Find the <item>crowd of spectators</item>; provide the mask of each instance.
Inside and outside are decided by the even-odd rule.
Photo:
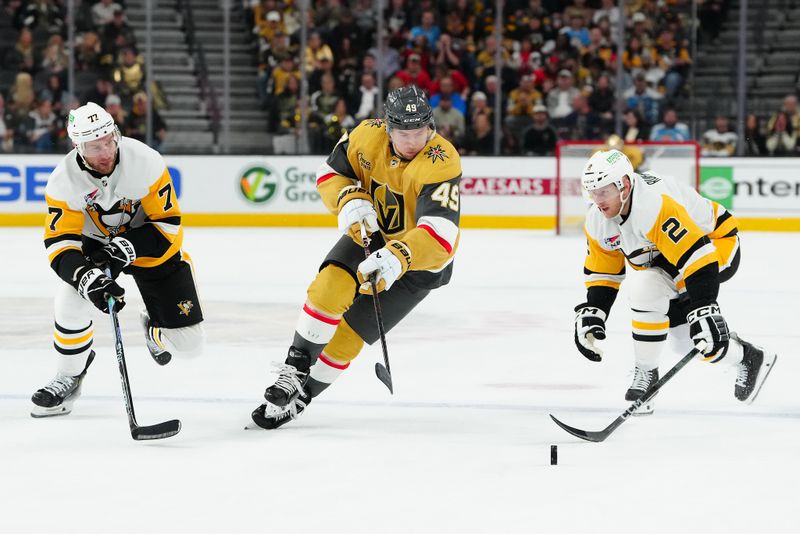
[[[296,135],[300,124],[301,72],[307,80],[309,140],[313,153],[327,153],[346,130],[366,119],[382,116],[378,103],[389,90],[414,83],[430,95],[438,131],[453,142],[462,154],[494,154],[495,118],[499,114],[502,155],[551,155],[560,139],[605,139],[613,130],[617,101],[625,102],[622,140],[690,140],[690,130],[678,115],[693,60],[689,53],[690,0],[627,0],[621,13],[617,0],[506,0],[501,15],[502,41],[495,40],[495,3],[487,0],[388,0],[383,13],[376,13],[374,0],[312,0],[310,9],[300,12],[297,0],[243,0],[258,60],[257,90],[262,108],[269,111],[269,131],[277,135]],[[123,134],[144,140],[147,104],[144,61],[138,51],[135,33],[126,19],[124,0],[75,0],[75,47],[68,47],[64,0],[0,0],[0,152],[62,152],[70,147],[64,128],[68,111],[90,100],[102,105],[115,117]],[[788,94],[781,109],[770,117],[747,116],[744,149],[746,155],[798,155],[797,134],[800,122],[796,96]],[[739,141],[728,117],[719,116],[710,130],[698,135],[705,155],[723,156],[736,153]],[[716,43],[727,0],[700,0],[699,11],[703,44]],[[165,107],[166,97],[154,86],[154,146],[161,148],[167,126],[156,110]],[[621,20],[625,28],[622,83],[616,83],[617,37]],[[68,50],[73,50],[75,84],[72,93],[67,87]],[[304,16],[308,29],[306,50],[300,50],[301,23]],[[375,39],[379,15],[386,31],[380,44]],[[494,60],[498,52],[503,59],[498,78]],[[378,72],[383,72],[384,95],[379,94]]]
[[[382,15],[386,33],[382,53],[374,40],[377,18],[372,0],[317,0],[306,13],[308,38],[306,50],[300,51],[301,15],[293,1],[257,0],[247,6],[258,54],[258,93],[263,108],[270,111],[269,130],[276,134],[296,134],[300,121],[300,84],[288,82],[305,72],[308,83],[311,149],[323,153],[333,145],[347,125],[378,115],[378,60],[382,66],[384,91],[412,83],[427,92],[435,109],[437,129],[465,154],[493,154],[495,114],[500,114],[502,154],[552,155],[558,139],[603,139],[613,132],[616,101],[621,93],[627,106],[624,139],[689,140],[688,129],[678,119],[675,108],[684,96],[687,76],[693,60],[689,54],[690,0],[630,0],[621,14],[617,0],[507,0],[502,15],[502,43],[495,39],[495,2],[478,0],[390,0]],[[624,18],[626,41],[622,60],[626,70],[620,87],[616,87],[617,35],[620,18]],[[503,60],[498,81],[494,60],[498,49]],[[723,1],[709,0],[705,8],[725,6]],[[502,86],[498,110],[495,96]]]
[[[75,43],[74,50],[75,88],[72,93],[67,89],[70,48],[67,44],[66,3],[60,0],[3,0],[0,14],[0,151],[5,152],[65,152],[72,146],[66,135],[66,124],[69,111],[91,100],[104,107],[115,117],[123,134],[144,141],[147,103],[143,58],[138,54],[136,36],[126,20],[124,3],[113,0],[75,0]],[[156,110],[154,114],[155,145],[157,149],[166,134],[166,126]]]

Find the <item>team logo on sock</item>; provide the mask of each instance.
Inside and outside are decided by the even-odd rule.
[[[188,317],[190,312],[194,306],[193,302],[190,300],[184,300],[176,304],[179,309],[179,313],[184,315]]]

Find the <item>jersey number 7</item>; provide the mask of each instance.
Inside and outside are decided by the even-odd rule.
[[[171,201],[172,189],[172,184],[168,183],[160,189],[159,188],[158,193],[159,197],[165,197],[164,212],[169,211],[173,206]]]
[[[51,221],[49,227],[51,231],[56,232],[56,225],[58,221],[63,215],[63,211],[61,208],[53,207],[49,207],[47,212],[54,215]]]

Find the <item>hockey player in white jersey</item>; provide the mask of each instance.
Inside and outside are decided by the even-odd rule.
[[[710,363],[724,362],[738,367],[734,393],[737,399],[748,404],[753,402],[776,360],[776,356],[743,340],[729,329],[717,301],[720,284],[735,275],[741,257],[736,219],[721,205],[703,197],[687,185],[649,172],[637,174],[626,156],[616,149],[596,153],[589,159],[582,176],[582,184],[593,203],[586,216],[587,254],[584,267],[587,300],[575,308],[575,342],[579,352],[592,361],[601,361],[602,351],[595,342],[606,338],[605,323],[625,274],[626,263],[638,272],[628,280],[635,362],[634,379],[624,398],[629,401],[637,400],[659,379],[659,357],[668,336],[682,354],[690,351],[691,343],[708,342],[701,358]],[[641,413],[652,413],[652,404],[643,406]]]
[[[139,313],[148,349],[158,364],[166,365],[174,352],[187,355],[199,354],[204,346],[203,319],[189,257],[181,249],[183,234],[178,203],[172,179],[160,154],[139,141],[121,136],[113,118],[101,107],[91,102],[69,113],[68,134],[75,147],[55,168],[48,181],[45,192],[48,214],[46,221],[44,241],[51,267],[62,280],[55,297],[54,345],[57,355],[57,374],[48,384],[34,393],[32,416],[39,417],[68,414],[80,393],[82,381],[95,355],[93,349],[92,306],[108,314],[107,298],[114,297],[118,312],[125,305],[124,289],[114,281],[121,272],[132,275],[147,307]]]

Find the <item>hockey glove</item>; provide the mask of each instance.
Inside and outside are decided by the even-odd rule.
[[[360,235],[360,230],[357,226],[363,221],[369,234],[379,231],[377,216],[370,195],[363,189],[354,185],[343,188],[339,195],[337,202],[338,210],[338,226],[340,233],[345,234],[349,232],[353,235]]]
[[[81,297],[89,301],[100,310],[105,313],[109,313],[107,299],[112,296],[116,301],[115,310],[119,311],[125,306],[124,295],[124,289],[100,270],[101,269],[86,267],[83,272],[78,274],[78,281],[77,290]]]
[[[729,329],[725,320],[720,313],[719,306],[715,303],[694,309],[687,315],[687,319],[690,329],[690,335],[695,345],[701,340],[706,341],[706,347],[702,353],[705,360],[715,362],[723,356],[727,348],[730,337]]]
[[[107,245],[92,252],[90,256],[93,263],[98,267],[103,268],[107,266],[111,269],[112,277],[116,278],[122,270],[133,262],[137,257],[135,249],[130,241],[121,237],[116,237]]]
[[[606,313],[602,310],[587,303],[583,303],[575,307],[575,342],[576,346],[582,355],[591,361],[597,362],[601,361],[603,351],[595,345],[595,340],[603,340],[606,338],[605,327]]]
[[[360,286],[358,291],[363,294],[372,294],[370,279],[374,277],[375,285],[378,292],[390,289],[394,282],[406,272],[411,263],[411,253],[407,246],[399,241],[393,240],[388,242],[386,246],[374,252],[358,265],[357,275]]]

